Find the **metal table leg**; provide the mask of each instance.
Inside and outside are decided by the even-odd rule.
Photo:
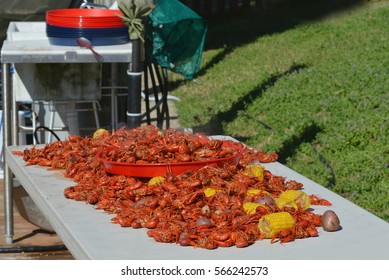
[[[12,173],[8,167],[7,160],[6,156],[4,155],[4,198],[5,232],[5,240],[8,245],[13,243],[14,228],[13,217],[13,177]],[[3,93],[2,95],[3,101],[3,151],[5,151],[5,147],[10,146],[12,138],[11,137],[11,89],[10,68],[10,64],[4,63],[2,66],[2,83]]]
[[[169,129],[170,127],[170,117],[168,105],[168,90],[169,92],[168,85],[168,73],[166,68],[164,66],[162,69],[163,77],[163,81],[162,100],[162,118],[165,119],[166,119],[166,129]]]
[[[129,83],[129,91],[127,101],[127,125],[130,129],[141,126],[142,117],[141,108],[141,81],[143,61],[142,53],[142,49],[143,45],[139,39],[137,40],[132,40],[132,60],[127,71]]]
[[[118,88],[117,90],[118,83],[117,78],[118,80],[118,64],[116,63],[111,63],[110,67],[111,73],[110,71],[111,81],[111,125],[113,130],[116,130],[118,127],[118,112],[117,108],[118,104],[117,105],[117,100]]]

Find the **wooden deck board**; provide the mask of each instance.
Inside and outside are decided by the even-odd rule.
[[[68,250],[54,250],[39,252],[37,252],[4,253],[5,248],[31,247],[40,246],[46,246],[61,247],[63,244],[57,234],[43,230],[39,227],[29,222],[20,215],[16,207],[14,207],[14,244],[6,244],[5,239],[5,229],[4,206],[4,201],[3,180],[0,180],[0,228],[2,236],[0,236],[0,260],[70,260],[74,259]]]

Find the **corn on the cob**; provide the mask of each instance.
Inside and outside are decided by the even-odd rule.
[[[265,205],[253,202],[245,202],[243,205],[243,209],[247,215],[252,215],[256,213],[256,210],[258,206],[261,206],[266,207]]]
[[[311,203],[310,201],[310,197],[304,192],[300,190],[287,190],[280,194],[279,198],[276,199],[276,205],[281,209],[285,206],[290,206],[296,209],[298,209],[299,206],[304,210],[308,209]]]
[[[99,129],[94,132],[92,137],[95,138],[96,138],[102,135],[107,132],[109,132],[105,129],[101,128]]]
[[[216,193],[222,191],[220,190],[219,190],[212,188],[209,187],[203,190],[203,191],[206,197],[210,197],[216,194]]]
[[[251,196],[261,193],[265,195],[270,195],[270,193],[264,190],[257,189],[251,188],[252,189],[248,189],[246,193],[247,196]]]
[[[156,185],[163,183],[166,179],[165,177],[161,176],[157,176],[152,178],[151,178],[148,183],[149,186]]]
[[[258,228],[260,232],[261,235],[265,238],[273,238],[275,234],[279,233],[281,231],[286,229],[290,229],[294,226],[295,222],[295,221],[292,216],[289,212],[277,212],[275,213],[267,214],[261,217],[258,223]]]
[[[263,167],[259,165],[247,165],[243,174],[247,176],[257,177],[259,180],[263,180],[264,178],[264,167]]]

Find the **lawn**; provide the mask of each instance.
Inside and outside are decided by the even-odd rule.
[[[287,10],[265,11],[255,8],[231,18],[222,18],[210,21],[201,70],[193,81],[186,81],[177,75],[171,75],[171,94],[182,98],[177,106],[181,127],[191,127],[197,132],[230,135],[255,148],[279,154],[279,161],[296,171],[328,188],[389,222],[389,20],[389,1],[362,2],[340,6],[331,2]]]

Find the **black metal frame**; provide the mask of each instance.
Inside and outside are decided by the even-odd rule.
[[[133,49],[132,56],[132,61],[127,72],[128,76],[128,82],[127,115],[127,125],[129,129],[141,126],[143,117],[146,116],[146,123],[149,124],[156,120],[158,128],[162,129],[163,127],[164,119],[166,122],[166,129],[170,128],[170,117],[168,105],[168,70],[164,67],[159,66],[153,63],[151,59],[147,55],[147,51],[145,51],[146,55],[143,62],[143,54],[144,48],[150,47],[148,43],[144,44],[139,40],[132,40]],[[142,115],[141,110],[141,99],[142,73],[144,77],[144,88],[146,112]],[[152,107],[150,105],[150,96],[153,95],[156,104]],[[156,119],[151,119],[151,113],[155,110],[156,112]],[[159,95],[161,92],[161,98]]]
[[[146,116],[146,120],[147,124],[151,124],[152,121],[156,121],[159,128],[162,129],[164,120],[167,121],[165,125],[166,129],[170,128],[170,117],[168,103],[168,73],[166,68],[159,67],[158,65],[152,63],[147,63],[144,70],[144,75],[145,91],[144,89],[145,96]],[[156,103],[153,107],[150,107],[150,102],[149,98],[152,94]],[[156,119],[151,119],[151,112],[155,110],[157,115]],[[151,88],[148,86],[151,81]],[[162,93],[160,98],[159,93]]]

